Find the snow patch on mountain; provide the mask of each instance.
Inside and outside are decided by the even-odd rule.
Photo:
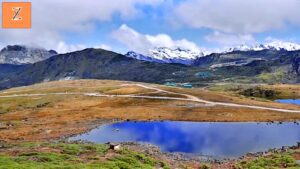
[[[157,59],[154,58],[150,56],[148,56],[134,52],[135,51],[130,51],[126,54],[125,55],[125,56],[139,60],[153,62],[164,63],[164,61]]]

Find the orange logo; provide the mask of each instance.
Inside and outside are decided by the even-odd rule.
[[[2,28],[31,28],[31,2],[2,2]]]

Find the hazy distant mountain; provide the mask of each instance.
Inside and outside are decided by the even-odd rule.
[[[150,49],[148,55],[144,55],[131,51],[126,54],[126,56],[140,60],[148,61],[152,62],[165,63],[177,63],[186,65],[190,65],[193,64],[193,61],[198,58],[203,56],[204,54],[201,52],[195,52],[190,50],[178,48],[173,49],[165,47],[162,47],[158,48]]]
[[[15,64],[17,65],[34,63],[40,61],[47,59],[52,56],[57,54],[57,52],[53,50],[47,51],[48,50],[42,48],[30,47],[19,45],[12,45],[14,46],[8,45],[0,51],[0,64]]]

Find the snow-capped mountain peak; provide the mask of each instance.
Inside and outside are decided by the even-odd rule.
[[[166,59],[184,59],[182,60],[189,59],[194,59],[198,57],[200,57],[204,55],[203,52],[197,52],[186,49],[180,48],[178,47],[173,49],[171,48],[164,47],[160,47],[158,48],[150,49],[149,52],[150,55],[157,59],[163,60]]]
[[[225,51],[225,53],[229,52],[238,51],[259,51],[268,49],[269,50],[282,50],[291,51],[300,50],[300,45],[295,43],[279,41],[275,41],[264,44],[256,44],[251,46],[245,45],[240,45],[236,47],[232,48],[229,48],[229,49]]]
[[[159,47],[158,48],[150,49],[147,55],[144,55],[133,52],[132,51],[127,53],[126,56],[140,60],[155,62],[164,63],[178,63],[188,65],[192,64],[193,62],[196,58],[204,56],[203,52],[199,52],[193,51],[187,49],[179,48],[180,47],[175,48]]]
[[[295,43],[288,42],[276,41],[272,41],[274,42],[267,43],[264,45],[265,47],[270,49],[272,48],[276,50],[284,50],[291,51],[300,50],[300,45]]]

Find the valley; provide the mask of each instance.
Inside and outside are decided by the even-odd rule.
[[[2,126],[7,126],[7,129],[0,131],[2,140],[34,140],[39,139],[44,140],[81,133],[88,130],[95,125],[95,122],[99,120],[139,120],[143,121],[152,120],[193,121],[210,121],[247,122],[296,121],[300,119],[299,106],[286,104],[282,104],[266,100],[259,101],[223,92],[213,92],[202,89],[188,89],[130,82],[99,80],[78,80],[74,81],[62,81],[43,83],[25,87],[14,88],[0,92]],[[45,135],[46,131],[51,131]]]
[[[76,134],[90,129],[88,124],[91,124],[99,119],[138,120],[158,120],[191,121],[262,121],[266,122],[277,121],[297,121],[300,117],[299,106],[282,104],[269,101],[258,101],[225,93],[213,92],[201,89],[187,89],[145,84],[137,84],[133,82],[111,81],[85,80],[79,80],[75,81],[60,81],[37,84],[33,86],[14,88],[0,92],[1,106],[1,118],[4,124],[16,123],[6,130],[1,131],[1,139],[8,140],[25,140],[46,139],[60,137],[64,135]],[[54,131],[46,135],[42,133],[48,130]],[[16,136],[11,131],[18,132]],[[46,125],[50,129],[44,128]],[[74,133],[68,133],[74,130]]]
[[[16,144],[20,149],[24,149],[21,144],[28,142],[41,142],[42,146],[50,147],[45,142],[59,140],[87,132],[99,126],[124,121],[163,121],[167,120],[176,121],[211,122],[277,122],[288,121],[292,122],[300,120],[299,106],[295,105],[277,103],[269,100],[261,99],[255,99],[237,94],[230,91],[212,91],[213,85],[209,91],[208,89],[196,88],[189,89],[152,84],[123,81],[99,80],[74,80],[70,81],[56,81],[36,84],[31,86],[27,86],[8,89],[0,92],[1,109],[0,140],[6,144]],[[291,93],[287,92],[285,96],[294,95],[299,95],[298,90],[299,86],[295,85],[277,85],[267,87],[278,90],[284,88],[291,89]],[[179,163],[173,163],[178,166],[183,165],[191,165],[190,163],[196,165],[207,164],[207,162],[199,161],[191,162],[187,163],[183,161]],[[138,150],[145,153],[143,147],[129,146],[128,148],[134,151]],[[162,154],[159,156],[156,153],[155,157],[163,157],[164,161],[170,162],[171,158]],[[38,148],[34,149],[39,153],[47,153]],[[1,149],[0,151],[7,153],[12,150]],[[78,146],[85,146],[80,143]],[[69,146],[69,142],[64,146]],[[50,152],[54,152],[51,148]],[[117,152],[110,152],[114,154]]]

